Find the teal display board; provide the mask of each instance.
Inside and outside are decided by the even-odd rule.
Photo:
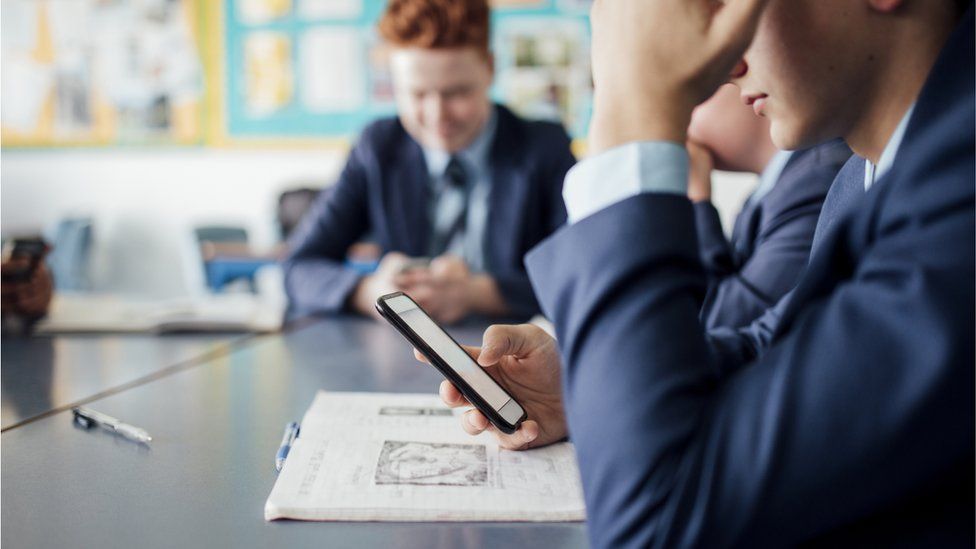
[[[233,139],[352,138],[371,120],[395,113],[385,45],[379,40],[375,28],[385,4],[384,0],[225,0],[222,14],[224,31],[223,56],[225,81],[223,103],[227,137]],[[584,136],[592,103],[589,56],[588,0],[508,0],[497,2],[492,12],[492,46],[496,61],[496,75],[492,96],[526,117],[561,120],[573,136]]]

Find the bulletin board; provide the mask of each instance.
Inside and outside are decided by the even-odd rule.
[[[347,140],[373,119],[395,113],[386,48],[377,36],[376,25],[386,3],[381,0],[224,0],[224,74],[228,75],[223,97],[227,137],[232,141],[275,138],[329,138]],[[491,95],[526,117],[561,120],[573,135],[584,136],[593,100],[589,66],[589,0],[497,0],[492,9],[492,46],[496,59],[496,79]]]
[[[1,3],[3,79],[0,127],[3,147],[158,145],[212,146],[326,144],[345,146],[370,120],[395,113],[391,79],[387,66],[387,50],[374,29],[386,3],[382,0],[5,0]],[[592,105],[589,54],[588,0],[496,0],[492,2],[492,45],[497,69],[491,96],[527,118],[561,120],[574,137],[584,137]]]
[[[128,144],[201,144],[203,136],[204,75],[197,39],[201,31],[200,0],[4,0],[0,5],[0,37],[3,69],[0,128],[3,146],[113,145]]]

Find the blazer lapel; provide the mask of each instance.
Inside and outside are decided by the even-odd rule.
[[[390,223],[392,248],[412,256],[422,256],[427,252],[430,222],[428,218],[429,192],[429,176],[423,152],[419,145],[404,132],[402,145],[386,179],[387,185],[385,210]]]
[[[507,265],[516,264],[521,265],[520,246],[523,230],[524,217],[522,213],[525,209],[527,197],[531,189],[530,174],[522,165],[522,156],[519,150],[520,137],[514,130],[512,115],[501,107],[496,107],[498,111],[498,125],[490,154],[491,162],[491,187],[489,195],[489,210],[485,238],[486,269],[496,272]]]

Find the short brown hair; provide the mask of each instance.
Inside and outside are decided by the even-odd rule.
[[[394,46],[439,49],[474,47],[487,54],[489,50],[489,8],[487,0],[390,0],[379,23],[379,32],[384,39]]]

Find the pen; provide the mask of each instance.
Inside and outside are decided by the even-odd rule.
[[[275,468],[279,473],[283,465],[293,443],[299,434],[300,426],[297,422],[289,422],[286,427],[282,441],[275,458]]]
[[[75,422],[85,428],[90,428],[94,426],[99,426],[106,430],[116,433],[124,437],[137,442],[147,444],[153,439],[146,431],[140,428],[124,423],[117,419],[102,413],[83,407],[74,407],[72,410]]]

